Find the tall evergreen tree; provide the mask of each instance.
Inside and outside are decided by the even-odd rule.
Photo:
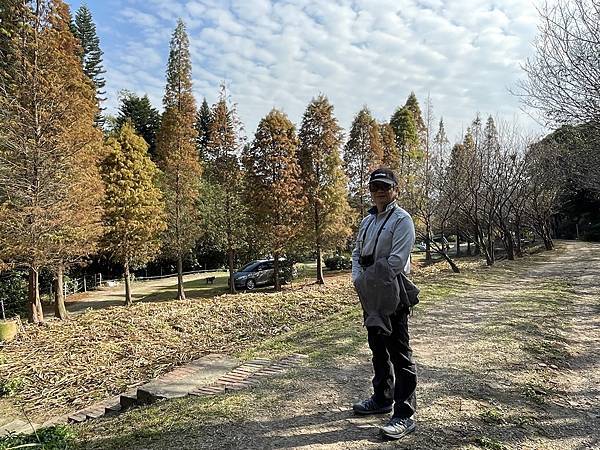
[[[196,145],[199,157],[201,161],[204,161],[206,157],[207,149],[210,139],[210,131],[212,119],[212,113],[205,97],[197,113],[195,127],[198,134],[196,141]]]
[[[370,200],[367,189],[368,180],[370,173],[382,163],[383,155],[383,150],[381,146],[381,138],[379,132],[379,126],[366,106],[355,116],[352,124],[348,141],[346,144],[344,154],[345,169],[348,177],[350,201],[353,207],[357,208],[361,216],[364,217],[366,210],[366,206]]]
[[[450,143],[446,133],[443,118],[440,118],[439,124],[438,126],[438,130],[435,136],[433,144],[436,148],[436,153],[442,156],[439,160],[440,162],[444,159],[443,157],[447,156],[447,148]]]
[[[299,134],[300,143],[298,156],[304,188],[308,201],[310,212],[307,216],[309,224],[309,235],[316,251],[317,267],[317,284],[324,284],[321,254],[323,250],[330,250],[342,245],[351,233],[350,225],[352,218],[351,209],[347,200],[347,178],[344,172],[340,151],[343,138],[341,128],[333,113],[333,107],[325,96],[321,95],[311,101],[304,114]]]
[[[413,117],[415,125],[420,141],[421,147],[422,147],[425,135],[428,127],[423,119],[422,113],[416,96],[414,92],[411,92],[404,106],[404,108],[408,109],[411,113]]]
[[[117,130],[120,130],[128,120],[133,127],[135,132],[143,138],[149,146],[148,153],[153,160],[156,160],[156,135],[160,127],[161,117],[159,112],[151,104],[147,95],[140,97],[131,92],[124,92],[122,96],[117,118],[115,122]]]
[[[39,295],[38,275],[41,268],[59,266],[67,261],[92,251],[94,242],[99,232],[98,197],[102,194],[95,161],[101,146],[101,135],[93,124],[97,108],[92,87],[82,70],[78,57],[78,45],[70,30],[69,8],[60,0],[38,0],[30,2],[3,3],[1,12],[4,31],[0,45],[4,62],[0,76],[0,199],[2,203],[0,221],[0,258],[29,269],[29,320],[40,323],[44,318]]]
[[[102,175],[105,186],[104,214],[103,219],[106,230],[103,240],[103,246],[115,261],[123,265],[125,284],[125,305],[132,305],[130,282],[130,268],[146,263],[160,251],[160,234],[165,228],[164,205],[157,185],[159,172],[155,165],[150,159],[147,152],[148,146],[142,138],[136,135],[131,124],[127,121],[118,133],[108,139],[109,153],[102,164]]]
[[[102,62],[103,53],[100,47],[100,41],[97,35],[95,25],[89,8],[83,3],[76,12],[72,30],[80,43],[81,49],[80,55],[82,67],[84,72],[93,83],[96,90],[96,97],[98,104],[99,110],[102,111],[101,103],[106,100],[105,96],[106,92],[103,90],[105,86],[105,80],[102,75],[105,73]],[[104,119],[99,112],[96,119],[96,125],[101,128],[104,124]]]
[[[411,163],[416,157],[418,153],[419,139],[418,130],[413,115],[409,109],[404,107],[396,110],[390,120],[390,124],[395,134],[396,140],[396,145],[400,153],[400,157],[398,175],[401,183],[410,172]]]
[[[388,123],[380,123],[380,132],[382,144],[383,156],[382,161],[383,165],[393,170],[398,175],[400,168],[400,152],[397,145],[395,133],[393,127]]]
[[[171,40],[167,71],[167,83],[163,103],[165,108],[158,136],[157,147],[159,166],[163,172],[163,186],[165,197],[168,227],[164,237],[165,251],[177,260],[178,282],[178,299],[185,299],[183,280],[183,257],[194,245],[199,233],[199,221],[197,205],[200,189],[201,167],[196,149],[197,132],[194,126],[196,115],[195,102],[192,91],[191,63],[188,38],[183,21],[179,20]]]
[[[279,266],[280,258],[299,232],[298,224],[306,203],[300,179],[300,171],[296,157],[298,142],[294,126],[283,112],[273,109],[259,124],[252,145],[244,148],[243,159],[247,179],[245,196],[248,203],[252,205],[250,213],[264,247],[274,256],[275,289],[280,290]]]
[[[236,111],[235,104],[229,105],[225,86],[222,84],[219,99],[212,109],[208,133],[209,139],[205,149],[205,178],[211,186],[212,196],[216,201],[211,215],[214,219],[210,226],[223,231],[223,241],[227,250],[230,284],[230,292],[235,293],[235,286],[233,277],[236,251],[244,244],[246,215],[246,206],[242,199],[243,175],[238,157],[243,143],[240,133],[240,122]]]

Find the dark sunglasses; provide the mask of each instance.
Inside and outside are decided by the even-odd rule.
[[[369,184],[369,191],[371,192],[375,192],[379,190],[385,191],[389,191],[393,187],[391,184],[385,183],[375,182]]]

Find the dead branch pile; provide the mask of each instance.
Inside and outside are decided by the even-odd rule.
[[[129,387],[142,383],[170,370],[174,367],[208,353],[230,354],[245,349],[259,341],[291,329],[298,325],[324,318],[358,303],[349,279],[345,277],[329,278],[326,286],[309,285],[277,293],[266,292],[219,296],[214,298],[135,304],[131,307],[112,307],[101,310],[90,310],[65,322],[51,321],[44,326],[26,325],[18,340],[0,349],[0,381],[18,380],[22,387],[13,399],[24,406],[30,415],[37,419],[72,411],[125,391]]]

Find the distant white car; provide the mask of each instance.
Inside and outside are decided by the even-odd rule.
[[[426,244],[424,242],[420,242],[415,244],[416,251],[421,251],[419,252],[426,251]]]

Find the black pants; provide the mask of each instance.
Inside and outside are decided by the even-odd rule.
[[[373,385],[374,389],[374,398],[377,403],[384,406],[395,402],[393,416],[403,418],[411,417],[416,410],[416,389],[417,381],[416,366],[412,359],[412,351],[409,345],[408,320],[408,314],[404,312],[398,312],[391,316],[392,328],[392,334],[388,336],[380,333],[380,327],[368,327],[368,343],[373,355],[372,359],[374,371]]]

